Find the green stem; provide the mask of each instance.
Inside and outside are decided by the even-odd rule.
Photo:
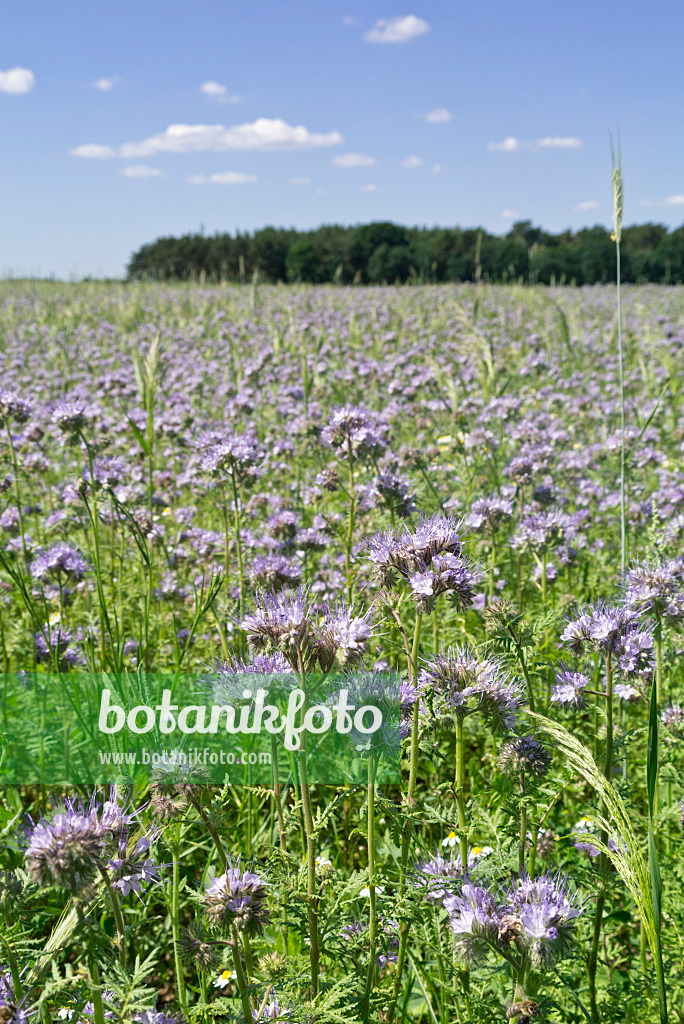
[[[348,490],[349,498],[348,523],[345,550],[345,560],[347,583],[347,596],[350,604],[352,600],[353,582],[351,568],[351,552],[355,522],[355,497],[353,451],[350,440],[348,443]]]
[[[596,988],[596,978],[600,941],[605,903],[605,879],[608,863],[606,854],[601,853],[599,863],[599,875],[602,888],[597,900],[594,921],[592,944],[588,964],[591,1011],[595,1024],[599,1024],[599,1018]],[[606,675],[606,742],[603,772],[604,778],[609,780],[612,772],[613,756],[613,677],[611,655],[607,654],[605,659]],[[608,842],[607,832],[602,831],[601,838],[604,845]]]
[[[405,806],[410,810],[414,804],[419,754],[419,725],[420,699],[416,698],[413,708],[410,753],[409,780]],[[403,925],[400,935],[396,972],[390,1004],[387,1015],[387,1024],[392,1024],[401,987],[402,977],[407,953],[410,922],[408,921]],[[414,630],[414,635],[409,664],[409,680],[415,684],[417,677],[417,671],[422,614],[417,614]],[[406,878],[411,839],[410,830],[408,826],[403,830],[399,890],[399,895],[403,897],[406,887]]]
[[[102,996],[102,986],[100,982],[98,967],[94,956],[91,951],[89,968],[90,980],[90,987],[93,1003],[95,1024],[105,1024],[105,1020]]]
[[[459,832],[459,845],[461,861],[461,870],[464,875],[467,871],[468,861],[468,839],[467,835],[468,829],[464,793],[465,760],[464,745],[464,719],[459,716],[456,722],[456,761],[455,786]]]
[[[370,914],[370,938],[369,959],[367,971],[365,991],[362,1006],[362,1014],[364,1019],[368,1016],[375,969],[375,962],[377,942],[377,919],[375,873],[375,848],[374,825],[375,797],[375,776],[377,763],[372,754],[368,759],[368,796],[367,827]]]
[[[238,990],[242,1004],[246,1024],[253,1024],[252,1006],[246,984],[241,961],[239,941],[236,927],[233,924],[232,933],[232,956],[236,975]]]
[[[233,495],[234,523],[239,581],[240,609],[242,611],[244,607],[244,572],[243,557],[240,528],[240,508],[237,482],[234,471],[231,476]]]
[[[525,871],[525,858],[527,835],[527,806],[525,802],[525,779],[524,770],[521,773],[521,795],[522,799],[521,806],[521,814],[519,844],[519,873],[522,877]]]
[[[179,822],[176,826],[176,835],[172,850],[173,857],[172,874],[171,916],[175,971],[178,990],[178,1001],[183,1011],[187,1014],[187,1000],[182,961],[180,953],[180,927],[179,904],[180,864],[181,834],[181,826]]]
[[[119,962],[121,967],[125,970],[127,966],[125,928],[120,903],[111,881],[109,874],[106,868],[100,866],[100,873],[102,877],[109,896],[113,911],[117,930],[119,949]]]

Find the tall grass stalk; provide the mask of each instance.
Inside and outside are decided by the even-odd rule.
[[[621,288],[621,251],[620,247],[622,231],[623,211],[623,183],[621,167],[621,155],[618,142],[618,152],[617,163],[612,145],[612,190],[613,230],[612,238],[616,246],[617,331],[620,402],[620,524],[621,546],[621,574],[625,573],[627,552],[626,533],[626,449],[625,416],[624,361],[622,323]]]

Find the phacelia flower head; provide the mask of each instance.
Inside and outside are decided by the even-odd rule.
[[[492,947],[496,944],[499,928],[500,911],[494,896],[486,886],[473,883],[466,877],[459,894],[448,897],[444,900],[444,906],[449,916],[456,947],[465,960],[470,963],[477,963],[483,961]]]
[[[203,432],[196,441],[196,446],[199,452],[201,470],[214,477],[234,478],[236,482],[247,484],[252,483],[258,478],[263,454],[260,446],[252,438],[226,430],[222,431],[213,430]]]
[[[19,423],[23,423],[29,418],[31,411],[31,405],[21,396],[17,393],[6,388],[0,388],[0,422],[8,423],[11,419]]]
[[[160,869],[165,865],[157,865],[148,856],[152,844],[159,835],[154,832],[138,839],[132,849],[128,850],[128,836],[124,833],[121,837],[119,843],[118,857],[110,859],[108,864],[111,874],[113,887],[119,890],[122,897],[126,897],[131,891],[139,895],[152,883],[161,883]]]
[[[513,513],[513,506],[510,500],[495,495],[488,498],[478,499],[471,505],[471,509],[464,521],[464,525],[475,530],[495,533],[503,522],[511,517]]]
[[[377,457],[383,452],[387,444],[386,436],[387,428],[378,415],[365,408],[357,406],[343,406],[334,410],[328,423],[321,433],[321,443],[332,449],[342,456],[348,455],[349,451],[358,458]]]
[[[40,551],[35,556],[30,567],[33,579],[44,580],[51,579],[61,581],[67,580],[79,581],[89,569],[88,563],[80,551],[68,542],[61,542]]]
[[[681,622],[684,618],[684,563],[679,558],[674,560],[635,564],[626,571],[623,583],[626,604],[641,613],[648,612],[673,624]]]
[[[576,921],[583,911],[586,901],[581,900],[566,876],[549,872],[533,879],[525,875],[518,878],[504,894],[505,914],[511,917],[513,927],[509,927],[513,944],[537,968],[550,967],[567,951],[573,940]]]
[[[562,706],[580,708],[584,706],[584,691],[590,684],[590,679],[586,674],[562,667],[555,674],[555,684],[552,689],[551,701],[557,703]]]
[[[637,610],[626,606],[610,606],[602,601],[582,612],[574,619],[569,619],[560,639],[574,652],[595,651],[606,657],[610,656],[615,668],[628,675],[643,673],[651,668],[653,660],[653,638],[651,628],[640,624]]]
[[[101,863],[106,843],[106,835],[92,809],[74,800],[66,800],[61,808],[55,811],[50,818],[42,818],[29,829],[29,840],[25,855],[27,871],[34,882],[44,887],[54,885],[66,888],[75,894],[84,889],[93,879]]]
[[[250,936],[261,935],[269,921],[269,913],[266,904],[266,891],[262,877],[242,865],[240,855],[234,860],[230,859],[225,873],[209,882],[204,895],[204,903],[207,920],[211,925],[227,930],[233,925]]]
[[[535,783],[539,781],[548,773],[551,763],[551,755],[542,742],[532,735],[515,737],[507,740],[502,744],[498,759],[498,764],[501,771],[510,776],[515,776],[519,778],[524,775],[526,783]]]
[[[520,687],[507,676],[501,663],[495,658],[478,656],[467,647],[452,649],[428,662],[419,674],[419,684],[433,715],[437,720],[452,717],[462,718],[475,713],[481,714],[489,726],[496,732],[508,731],[514,727],[518,709],[521,703]]]

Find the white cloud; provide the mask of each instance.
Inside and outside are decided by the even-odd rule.
[[[326,190],[322,188],[316,188],[314,194],[319,196],[323,196],[327,194]]]
[[[92,144],[82,144],[68,151],[70,155],[87,159],[110,159],[117,155],[115,150],[109,146],[91,143]]]
[[[228,93],[227,87],[213,80],[205,81],[200,87],[200,91],[205,95],[222,103],[235,103],[240,101],[240,96]]]
[[[428,32],[430,27],[426,21],[413,15],[389,19],[380,19],[375,23],[374,27],[365,34],[364,38],[367,42],[383,44],[403,43]]]
[[[582,147],[582,142],[579,138],[573,137],[558,137],[548,136],[538,140],[537,145],[542,148],[552,148],[575,149]]]
[[[357,153],[346,153],[334,157],[333,162],[336,166],[348,168],[374,166],[378,161],[373,157]]]
[[[373,183],[372,183],[359,187],[359,191],[365,193],[378,193],[384,191],[381,187]]]
[[[339,132],[313,133],[303,126],[292,126],[281,119],[259,118],[253,122],[227,127],[220,125],[200,125],[172,124],[163,132],[138,142],[126,142],[120,148],[120,155],[126,158],[146,157],[160,152],[181,153],[208,151],[216,152],[258,150],[270,151],[314,148],[341,144],[344,140]]]
[[[121,169],[120,173],[127,178],[140,178],[165,177],[166,173],[160,169],[143,165],[131,165]]]
[[[659,200],[645,199],[639,200],[639,205],[646,206],[684,206],[684,195],[680,194],[674,194],[663,200],[657,201]]]
[[[439,107],[433,109],[427,113],[426,118],[427,122],[432,123],[446,123],[452,120],[452,114],[446,107]]]
[[[208,176],[202,175],[190,175],[187,180],[190,184],[197,185],[213,184],[226,185],[235,185],[255,183],[258,180],[256,176],[239,172],[227,171],[229,172],[215,172]]]
[[[352,16],[344,16],[342,19],[343,24],[346,26],[353,26],[357,24],[357,19]]]
[[[511,219],[513,220],[520,217],[520,213],[517,211],[509,209],[503,209],[501,216],[506,219]]]
[[[35,82],[35,77],[32,71],[20,67],[16,67],[5,71],[0,71],[0,92],[10,94],[25,94],[29,92],[33,89]]]
[[[600,202],[593,200],[587,200],[576,203],[573,209],[578,212],[584,212],[594,210],[600,208]]]
[[[96,90],[106,92],[111,90],[118,80],[116,76],[115,77],[95,79],[92,83],[92,87]]]
[[[487,144],[487,150],[492,151],[513,152],[519,150],[523,144],[517,138],[510,136],[500,142],[491,142]]]
[[[295,177],[288,179],[288,184],[294,186],[308,186],[312,184],[311,179],[306,177]]]
[[[432,168],[432,172],[435,173],[440,173],[442,169],[442,168],[441,164],[437,163],[435,163]]]
[[[420,157],[413,155],[415,156],[409,156],[405,158],[401,161],[401,165],[406,168],[415,168],[424,166],[424,161]]]

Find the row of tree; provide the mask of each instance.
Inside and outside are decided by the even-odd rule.
[[[192,234],[158,239],[134,252],[127,269],[129,278],[160,280],[244,281],[256,274],[269,281],[363,283],[470,281],[589,284],[615,280],[617,251],[608,231],[599,226],[553,235],[527,221],[519,221],[502,237],[477,229],[443,228],[408,228],[386,221],[351,227],[327,225],[308,232],[268,227],[251,233]],[[655,282],[673,284],[684,281],[684,226],[670,231],[664,226],[648,223],[623,229],[620,272],[624,282]]]

